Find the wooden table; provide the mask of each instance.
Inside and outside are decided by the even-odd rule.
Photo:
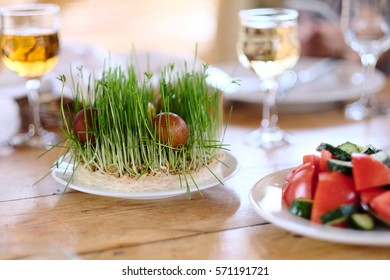
[[[40,241],[60,245],[76,252],[81,259],[390,259],[390,248],[336,244],[295,235],[268,223],[256,214],[249,202],[249,190],[259,179],[272,172],[298,164],[303,154],[312,152],[321,141],[338,144],[348,140],[363,144],[371,143],[377,146],[390,145],[390,117],[382,116],[359,122],[349,121],[344,118],[341,107],[326,111],[313,113],[280,114],[280,125],[297,136],[296,144],[267,152],[261,149],[251,148],[243,143],[243,136],[258,126],[260,115],[259,105],[234,103],[232,117],[227,130],[226,143],[230,144],[231,153],[239,160],[240,168],[236,175],[221,186],[217,186],[203,191],[204,198],[195,192],[191,201],[184,195],[166,199],[144,201],[96,196],[76,191],[69,191],[62,195],[63,186],[49,176],[37,183],[50,169],[51,164],[59,157],[58,151],[52,151],[42,157],[37,158],[44,151],[31,149],[17,149],[10,155],[0,158],[0,246],[11,242]],[[390,99],[390,83],[382,92],[382,98]]]

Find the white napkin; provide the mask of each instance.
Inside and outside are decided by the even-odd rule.
[[[0,148],[6,141],[8,139],[17,132],[20,126],[19,109],[17,103],[13,99],[7,98],[0,98],[0,109],[1,107],[0,114]]]

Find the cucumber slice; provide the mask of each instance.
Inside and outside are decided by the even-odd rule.
[[[313,200],[308,199],[304,198],[296,198],[292,203],[289,208],[289,212],[293,214],[306,219],[310,219],[311,215],[312,206],[313,204]]]
[[[367,213],[355,213],[350,216],[350,220],[349,220],[352,227],[357,229],[364,230],[371,230],[374,228],[375,224],[374,218],[369,214]]]
[[[344,143],[337,146],[337,148],[342,150],[350,154],[355,153],[353,152],[357,153],[361,152],[362,147],[348,141]]]
[[[342,222],[343,221],[347,221],[350,215],[357,212],[357,208],[356,205],[352,204],[345,204],[335,209],[328,212],[327,212],[321,216],[321,220],[323,224],[330,225],[336,223]]]
[[[370,154],[368,155],[374,154],[381,151],[381,149],[379,149],[370,144],[370,145],[365,146],[362,150],[361,152],[365,154]]]
[[[339,226],[343,227],[343,226],[348,224],[348,220],[349,216],[343,216],[339,218],[331,221],[325,224],[327,226],[332,226],[341,227]]]
[[[350,161],[345,161],[333,159],[328,159],[328,169],[331,171],[337,171],[345,174],[349,176],[352,176],[352,162]]]
[[[327,143],[320,143],[320,145],[315,149],[318,151],[320,151],[324,149],[328,151],[337,159],[345,161],[350,161],[351,159],[351,154],[339,148]]]

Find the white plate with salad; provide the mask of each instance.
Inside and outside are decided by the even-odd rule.
[[[323,224],[311,221],[310,217],[306,218],[300,216],[292,213],[285,198],[284,193],[286,186],[286,180],[294,168],[290,168],[270,174],[259,181],[251,188],[249,195],[250,201],[255,211],[263,218],[269,222],[285,230],[304,236],[316,239],[338,243],[361,245],[382,246],[390,246],[390,227],[375,221],[375,226],[370,230],[357,229],[352,227],[344,227],[332,226],[329,224]],[[329,170],[326,172],[339,172],[334,170]],[[316,198],[314,193],[313,200],[315,204]],[[315,183],[318,188],[319,184],[319,181]]]

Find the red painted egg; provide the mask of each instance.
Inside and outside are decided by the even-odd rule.
[[[89,142],[90,143],[95,143],[95,135],[94,133],[97,128],[97,113],[98,113],[96,108],[87,108],[81,110],[75,115],[73,123],[73,130],[74,134],[79,141],[84,144],[85,143]]]
[[[185,145],[189,136],[189,131],[188,127],[186,123],[178,114],[172,113],[163,112],[156,115],[153,119],[153,124],[159,141],[164,144],[172,146],[174,149],[180,146]]]

